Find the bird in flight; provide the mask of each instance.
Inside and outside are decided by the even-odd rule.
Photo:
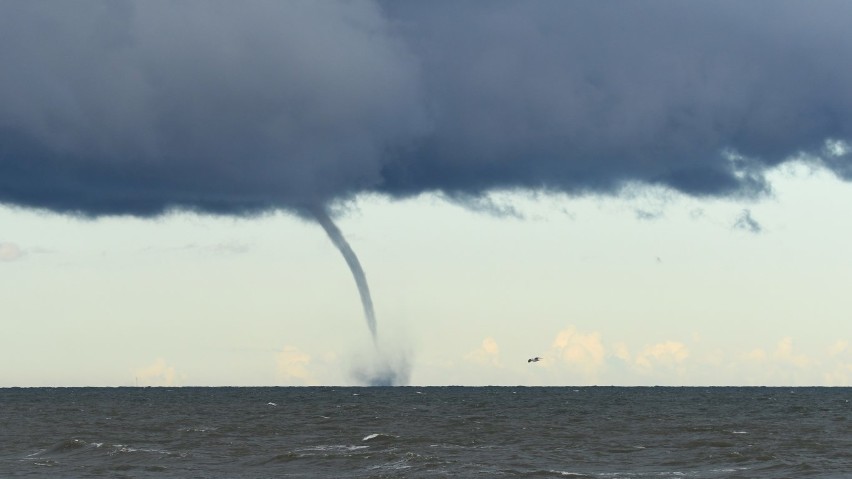
[[[537,362],[541,360],[543,358],[539,357],[536,357],[528,359],[528,363],[535,362]]]

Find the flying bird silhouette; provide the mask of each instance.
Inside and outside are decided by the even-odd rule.
[[[533,362],[537,362],[541,360],[543,358],[537,357],[533,357],[535,358],[528,359],[528,363]]]

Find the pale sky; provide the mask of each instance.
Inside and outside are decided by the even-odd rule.
[[[852,72],[852,2],[845,0],[571,2],[558,0],[397,2],[387,0],[261,1],[80,0],[73,2],[0,2],[0,326],[0,386],[405,384],[428,385],[852,385],[849,206],[852,200]],[[364,316],[366,291],[355,287],[358,267],[327,216],[331,215],[357,254],[371,288],[379,332],[374,341]]]
[[[0,298],[6,331],[0,346],[1,386],[148,385],[318,385],[361,384],[352,368],[366,368],[378,356],[409,360],[411,385],[852,385],[852,298],[847,291],[852,279],[852,246],[848,224],[852,187],[825,172],[798,166],[772,172],[773,195],[758,201],[700,201],[660,190],[628,198],[491,195],[496,205],[512,205],[524,218],[502,217],[471,211],[431,195],[402,202],[366,196],[348,204],[337,221],[361,259],[372,289],[383,353],[375,354],[350,272],[319,226],[281,213],[250,219],[173,214],[153,221],[122,217],[85,220],[11,208],[0,209]],[[736,225],[746,209],[761,231]],[[544,361],[527,364],[534,355]]]

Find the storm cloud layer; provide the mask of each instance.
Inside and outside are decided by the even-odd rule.
[[[220,214],[240,214],[279,209],[305,214],[313,207],[365,192],[407,197],[431,190],[471,197],[496,189],[539,189],[570,193],[617,193],[623,186],[636,183],[669,187],[691,195],[754,195],[766,191],[765,170],[798,155],[829,168],[844,179],[852,179],[849,143],[852,134],[852,30],[852,4],[845,1],[651,2],[352,2],[82,1],[72,2],[0,2],[0,203],[94,216],[110,214],[149,216],[180,208]]]

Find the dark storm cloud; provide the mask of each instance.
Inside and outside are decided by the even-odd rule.
[[[425,117],[421,111],[416,61],[406,51],[400,39],[392,38],[379,7],[366,2],[176,2],[111,0],[102,2],[0,2],[0,201],[66,211],[152,215],[174,205],[219,212],[237,212],[319,202],[376,186],[388,147],[424,133]]]
[[[441,190],[449,198],[474,198],[492,189],[540,189],[573,193],[618,193],[624,186],[638,183],[670,187],[692,195],[755,195],[767,190],[764,170],[802,153],[850,180],[850,153],[825,155],[827,147],[852,138],[852,34],[848,26],[852,5],[846,1],[800,2],[770,1],[740,2],[501,2],[174,2],[113,0],[101,2],[1,2],[0,11],[0,202],[73,213],[154,215],[174,207],[235,214],[278,208],[300,210],[365,191],[401,196]]]
[[[841,59],[852,52],[852,35],[841,18],[852,12],[848,3],[730,2],[463,2],[434,4],[403,5],[408,40],[421,63],[435,129],[408,166],[388,171],[393,187],[421,189],[424,182],[433,188],[487,189],[496,186],[546,187],[561,190],[616,190],[630,180],[667,185],[694,195],[758,192],[766,188],[762,170],[800,151],[817,151],[828,137],[849,138],[852,133],[852,95],[846,85],[852,78],[852,64]]]

